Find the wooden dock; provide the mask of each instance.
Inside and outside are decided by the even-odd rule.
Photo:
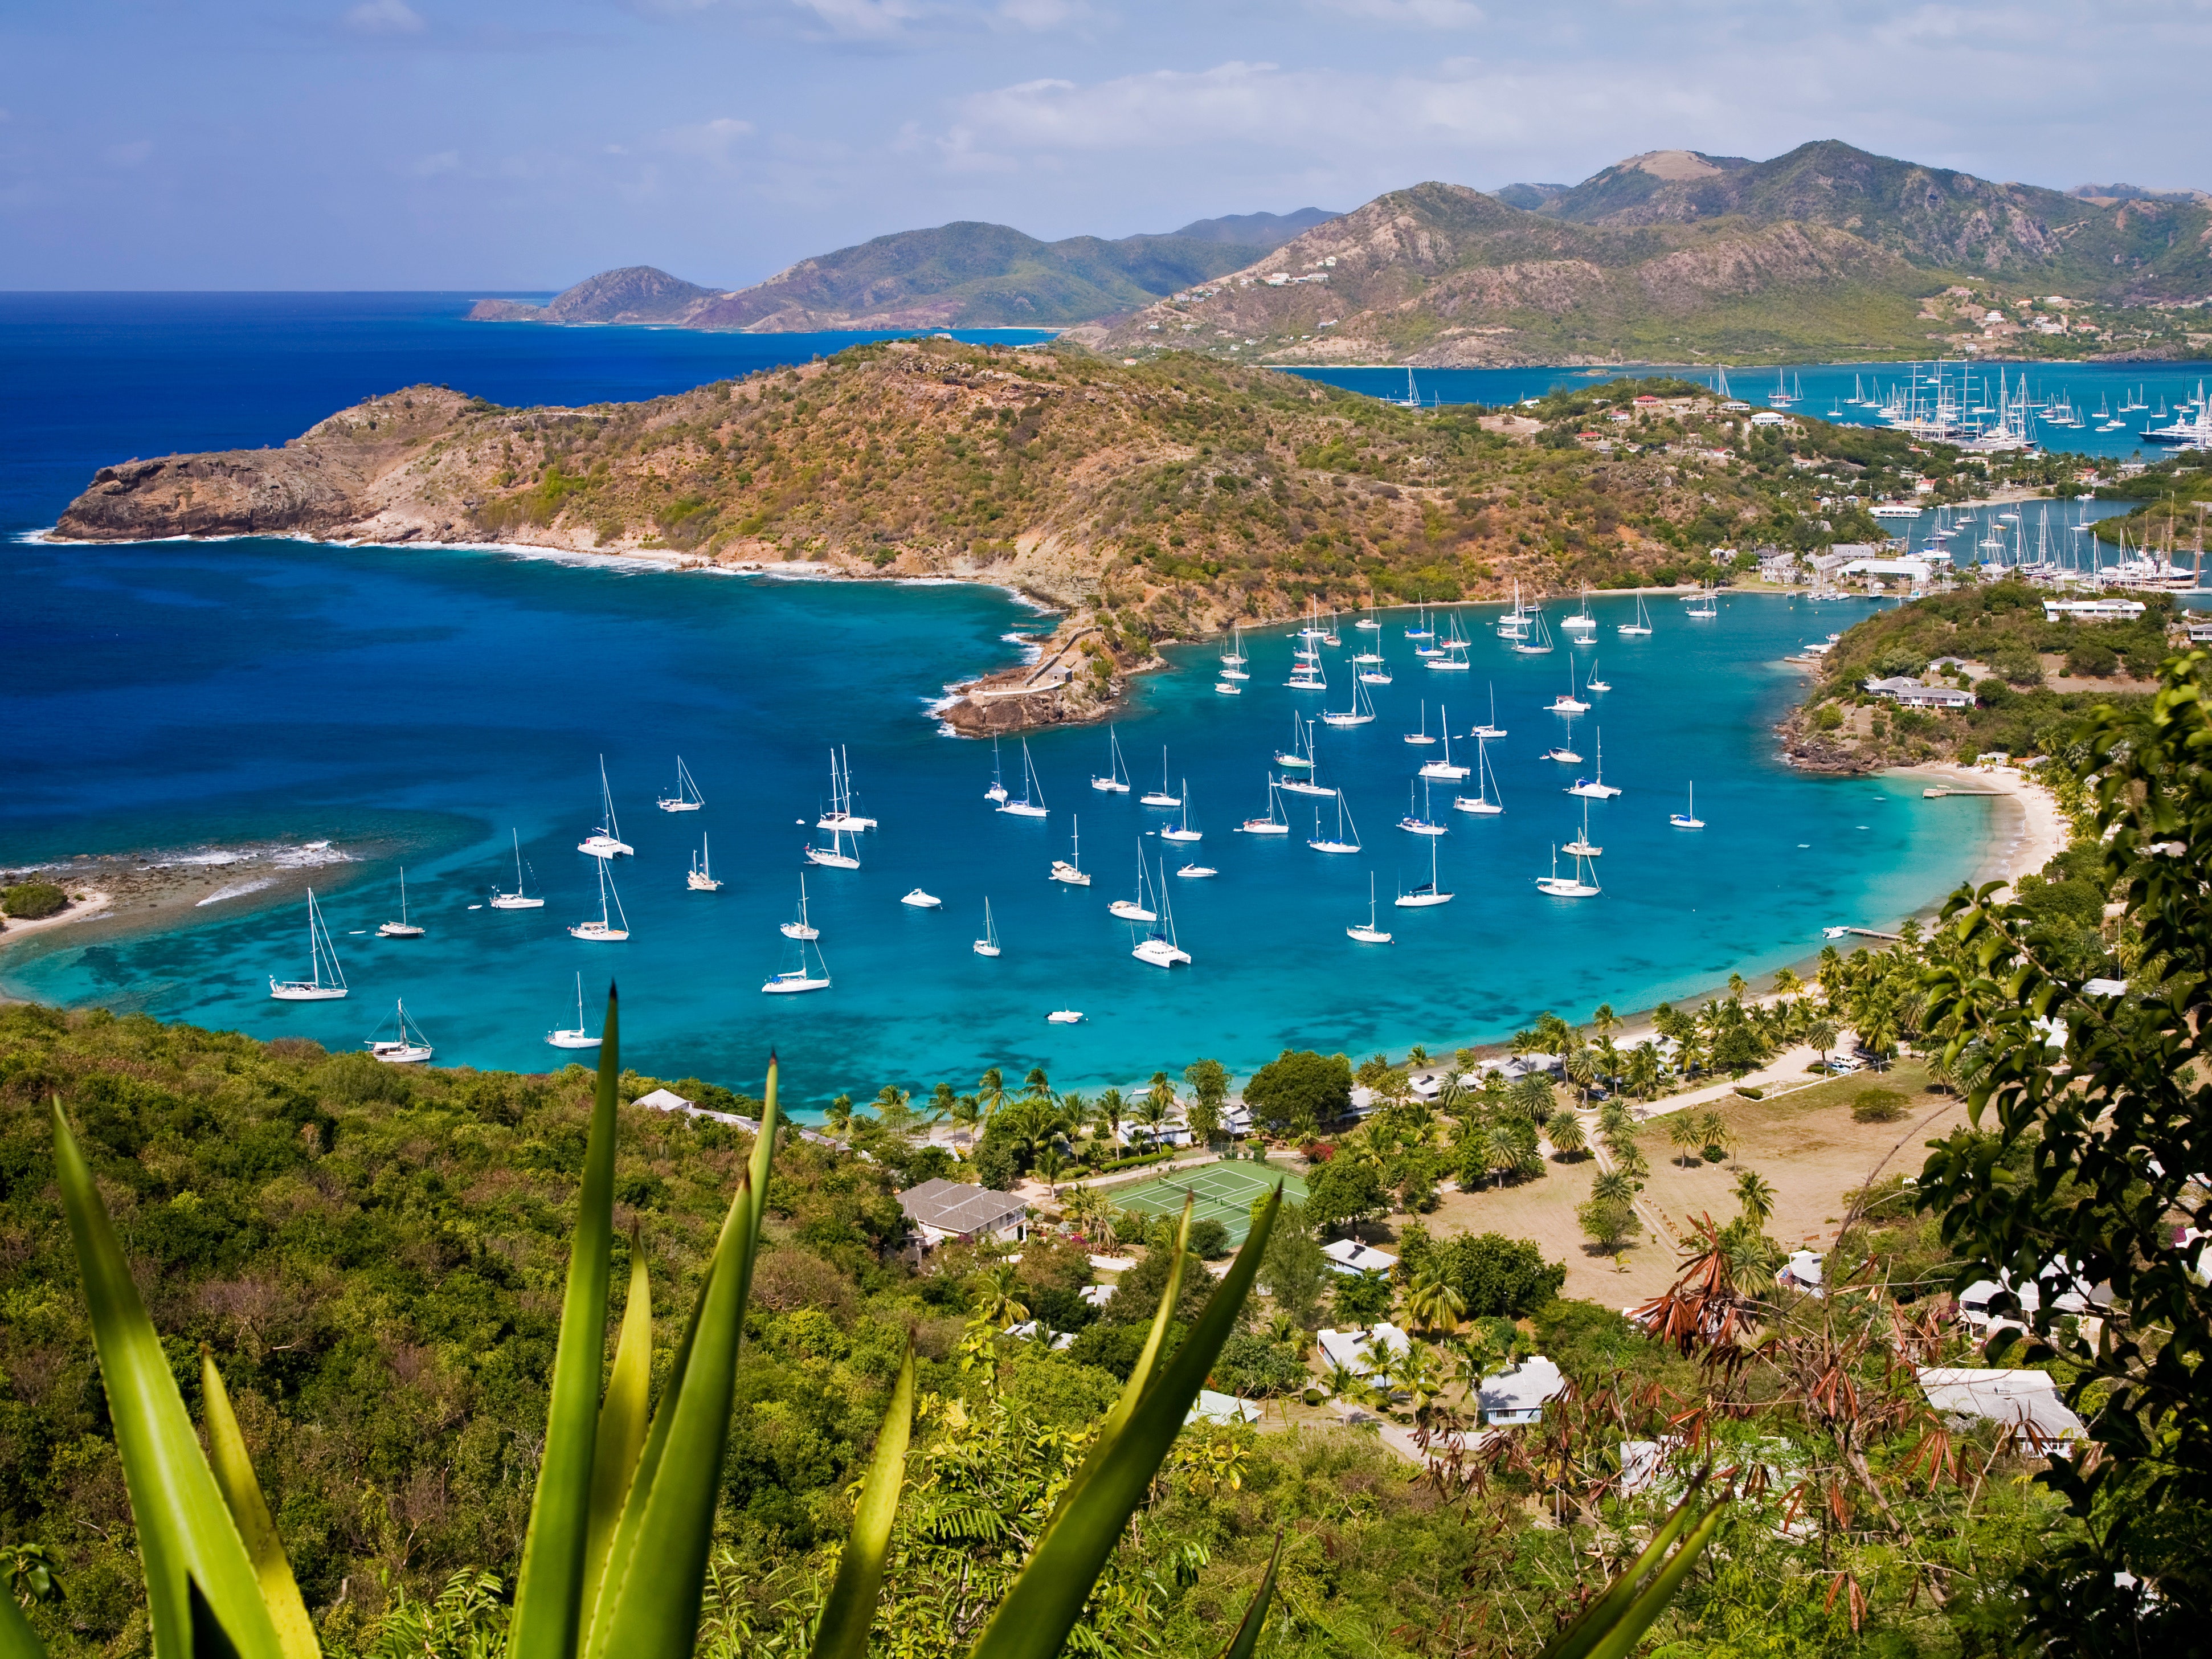
[[[1923,788],[1923,799],[1933,799],[1954,796],[1981,798],[1996,798],[2009,793],[2002,790],[1975,790],[1947,786],[1939,786]]]

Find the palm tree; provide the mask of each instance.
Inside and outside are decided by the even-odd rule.
[[[1876,1070],[1882,1069],[1885,1060],[1895,1052],[1899,1036],[1899,1021],[1894,1006],[1885,994],[1870,998],[1865,1009],[1855,1020],[1859,1044],[1868,1054]]]
[[[1572,1159],[1583,1153],[1588,1146],[1587,1136],[1580,1120],[1574,1113],[1563,1109],[1555,1114],[1547,1127],[1547,1134],[1555,1152],[1563,1158]]]
[[[1408,1050],[1407,1063],[1408,1069],[1419,1069],[1429,1064],[1429,1056],[1424,1046],[1417,1043]]]
[[[1600,1172],[1592,1183],[1592,1198],[1611,1203],[1628,1203],[1632,1201],[1636,1189],[1634,1181],[1623,1170]]]
[[[1096,1121],[1104,1126],[1109,1140],[1117,1140],[1126,1113],[1125,1097],[1118,1088],[1110,1087],[1102,1091],[1094,1107]]]
[[[1046,1182],[1049,1194],[1057,1197],[1056,1177],[1066,1168],[1066,1163],[1056,1142],[1048,1142],[1036,1155],[1033,1167],[1036,1174]]]
[[[982,1109],[983,1121],[987,1123],[1006,1099],[1002,1070],[995,1066],[987,1069],[980,1078],[977,1097]]]
[[[945,1115],[964,1142],[972,1146],[975,1132],[981,1121],[982,1109],[976,1097],[973,1095],[955,1096],[945,1109]]]
[[[1068,1222],[1087,1238],[1099,1237],[1101,1225],[1110,1218],[1112,1206],[1110,1200],[1095,1188],[1079,1185],[1072,1188],[1063,1201],[1063,1212]]]
[[[1711,1149],[1718,1152],[1723,1159],[1728,1157],[1735,1143],[1733,1130],[1722,1113],[1716,1110],[1705,1113],[1697,1121],[1698,1137],[1697,1144],[1702,1149]]]
[[[1773,983],[1773,991],[1778,997],[1787,1000],[1801,995],[1804,988],[1804,981],[1791,969],[1785,966],[1776,974]]]
[[[1667,1136],[1676,1152],[1676,1163],[1686,1168],[1691,1161],[1690,1153],[1701,1145],[1699,1125],[1691,1114],[1677,1111],[1668,1117]]]
[[[1156,1074],[1155,1085],[1138,1101],[1133,1115],[1146,1131],[1148,1148],[1156,1146],[1159,1139],[1161,1125],[1164,1122],[1174,1098],[1172,1091],[1161,1086],[1165,1074]]]
[[[1434,1349],[1424,1343],[1410,1343],[1404,1352],[1393,1357],[1385,1371],[1395,1391],[1407,1395],[1407,1408],[1416,1419],[1425,1419],[1448,1381]]]
[[[1532,1072],[1510,1086],[1510,1100],[1513,1109],[1519,1115],[1532,1123],[1547,1121],[1556,1107],[1553,1086],[1547,1075],[1540,1072]]]
[[[1577,1042],[1565,1057],[1563,1068],[1567,1079],[1579,1090],[1583,1105],[1587,1106],[1591,1093],[1599,1081],[1601,1069],[1597,1055],[1589,1045]]]
[[[1659,1054],[1654,1043],[1647,1040],[1638,1044],[1629,1052],[1626,1076],[1628,1087],[1640,1098],[1649,1100],[1656,1094],[1662,1079],[1662,1067]]]
[[[1740,1003],[1747,988],[1747,982],[1741,972],[1731,972],[1728,982],[1730,1002]]]
[[[1004,1261],[977,1273],[971,1293],[971,1304],[977,1319],[1000,1329],[1023,1322],[1030,1316],[1030,1308],[1019,1299],[1020,1286],[1016,1265]]]
[[[1368,1398],[1370,1391],[1366,1382],[1359,1374],[1340,1362],[1333,1362],[1322,1380],[1322,1386],[1332,1396],[1358,1401]]]
[[[1466,1310],[1465,1297],[1446,1277],[1432,1273],[1416,1278],[1405,1294],[1405,1308],[1419,1329],[1432,1332],[1442,1328],[1448,1333],[1456,1328]]]
[[[1590,1023],[1601,1040],[1609,1036],[1612,1031],[1619,1027],[1620,1021],[1609,1003],[1601,1003],[1592,1013]]]
[[[1756,1172],[1748,1169],[1739,1169],[1735,1186],[1735,1191],[1743,1214],[1755,1227],[1763,1228],[1773,1212],[1776,1198],[1775,1189]]]
[[[1804,1039],[1808,1045],[1814,1047],[1820,1057],[1820,1062],[1824,1069],[1828,1066],[1830,1054],[1838,1034],[1838,1025],[1833,1018],[1821,1018],[1812,1020],[1804,1030]]]
[[[1024,1093],[1033,1098],[1049,1098],[1052,1092],[1047,1074],[1042,1067],[1032,1067],[1024,1078]]]

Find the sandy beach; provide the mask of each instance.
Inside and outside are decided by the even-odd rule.
[[[2071,830],[2049,789],[2014,766],[1977,767],[1929,764],[1897,769],[1893,775],[1923,781],[1924,787],[1948,787],[1965,792],[2003,794],[1997,829],[1971,878],[1976,885],[1993,880],[2010,884],[2024,874],[2036,872],[2068,846]],[[1943,810],[1943,799],[1923,801],[1928,810]]]

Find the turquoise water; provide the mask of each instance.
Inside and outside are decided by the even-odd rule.
[[[1397,614],[1381,635],[1396,683],[1373,690],[1376,722],[1318,736],[1324,775],[1346,787],[1363,854],[1310,851],[1311,805],[1289,797],[1293,836],[1268,842],[1230,832],[1263,806],[1269,756],[1289,738],[1292,710],[1345,706],[1359,635],[1346,617],[1326,698],[1284,689],[1291,644],[1279,633],[1247,636],[1253,677],[1238,699],[1212,691],[1216,647],[1179,648],[1118,726],[1136,781],[1188,778],[1212,881],[1168,879],[1188,967],[1164,972],[1132,959],[1130,929],[1106,915],[1165,815],[1087,786],[1107,759],[1104,730],[1051,731],[1030,740],[1050,819],[1030,823],[989,810],[990,749],[942,735],[926,708],[948,680],[1013,658],[1006,635],[1041,619],[993,590],[720,578],[465,552],[240,541],[94,548],[10,545],[9,652],[0,675],[0,844],[8,860],[268,838],[383,850],[318,877],[353,998],[313,1006],[270,1002],[264,980],[305,970],[301,909],[247,895],[205,908],[180,931],[0,957],[10,990],[347,1047],[361,1042],[400,995],[448,1062],[541,1069],[560,1058],[541,1038],[570,1013],[574,973],[624,986],[626,1060],[659,1076],[754,1077],[774,1044],[804,1100],[1042,1064],[1062,1084],[1123,1082],[1211,1054],[1243,1073],[1289,1044],[1354,1052],[1501,1037],[1544,1009],[1632,1008],[1806,956],[1827,923],[1881,925],[1933,900],[1973,866],[1987,831],[1983,802],[1921,803],[1915,786],[1798,777],[1777,764],[1771,726],[1796,689],[1778,658],[1863,615],[1865,606],[1739,595],[1701,625],[1661,601],[1648,641],[1614,635],[1633,601],[1598,600],[1599,647],[1522,659],[1490,634],[1495,607],[1466,607],[1475,672],[1445,677],[1415,666]],[[1446,907],[1399,911],[1389,896],[1428,876],[1428,842],[1395,828],[1424,750],[1401,741],[1420,719],[1465,733],[1493,685],[1508,739],[1492,746],[1507,813],[1478,819],[1436,803]],[[848,746],[863,810],[880,818],[857,872],[808,875],[833,989],[773,999],[757,987],[778,966],[832,742]],[[1565,736],[1591,761],[1602,729],[1606,778],[1627,792],[1591,810],[1604,895],[1582,902],[1543,898],[1531,884],[1581,821],[1569,769],[1537,757]],[[635,857],[614,872],[635,936],[621,946],[579,943],[564,928],[597,911],[593,866],[573,847],[595,824],[601,752]],[[551,903],[537,913],[468,909],[508,874],[510,825]],[[1543,707],[1594,654],[1614,690],[1574,720]],[[655,811],[680,751],[709,801],[696,815]],[[420,941],[368,938],[394,911],[403,859]],[[1355,945],[1372,872],[1395,945]],[[1047,880],[1079,816],[1087,891]],[[703,831],[725,890],[692,895],[683,875]],[[988,896],[1006,949],[996,962],[972,953]],[[1702,834],[1669,829],[1693,778]],[[917,884],[945,899],[941,912],[898,903]]]

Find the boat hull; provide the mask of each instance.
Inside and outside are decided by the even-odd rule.
[[[526,897],[520,895],[495,893],[489,900],[489,908],[502,910],[533,909],[544,908],[546,901],[542,898]]]
[[[603,924],[587,923],[571,927],[568,930],[574,938],[589,942],[625,942],[630,935],[627,930],[611,927]]]
[[[842,869],[857,869],[860,867],[860,860],[856,858],[809,847],[804,849],[808,860],[819,866]]]
[[[832,982],[829,978],[811,979],[796,976],[788,978],[780,975],[763,984],[762,992],[769,994],[790,994],[828,989]]]
[[[599,1048],[602,1043],[602,1038],[589,1036],[581,1030],[557,1030],[548,1034],[545,1039],[546,1043],[557,1048],[574,1050]]]
[[[270,996],[274,1000],[290,1001],[313,1001],[342,1000],[349,994],[348,988],[321,986],[301,982],[278,982],[272,978],[270,982]]]

